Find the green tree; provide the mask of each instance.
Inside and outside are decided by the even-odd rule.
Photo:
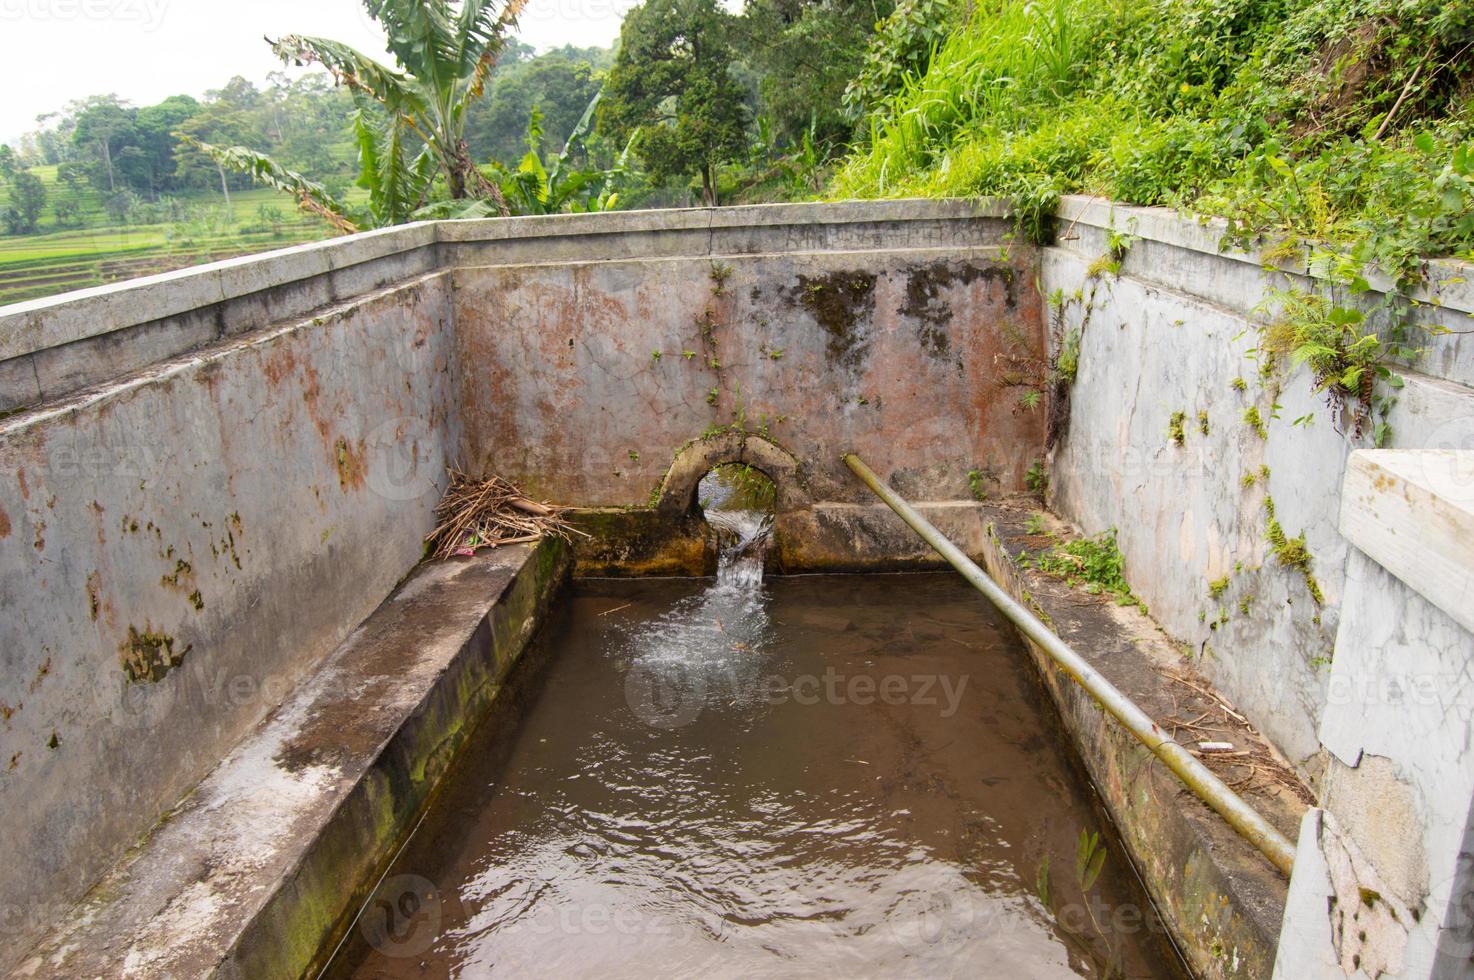
[[[876,24],[863,57],[862,66],[844,93],[844,107],[857,120],[899,90],[908,75],[925,73],[932,53],[964,21],[972,6],[951,0],[899,0],[890,14]]]
[[[72,141],[79,151],[94,160],[93,181],[98,187],[105,187],[111,194],[117,191],[117,169],[114,163],[115,155],[126,146],[136,142],[136,135],[133,109],[114,95],[92,97],[72,105],[74,124],[72,131]]]
[[[54,213],[57,225],[63,228],[80,227],[83,223],[82,202],[76,194],[69,194],[56,202],[54,206]]]
[[[0,145],[0,181],[9,181],[21,169],[20,160],[10,145]]]
[[[41,179],[27,170],[19,170],[10,179],[9,206],[3,216],[9,234],[32,234],[38,230],[40,217],[46,204],[47,192]]]
[[[217,97],[210,99],[194,114],[178,126],[172,135],[178,141],[175,152],[177,181],[183,187],[204,188],[218,183],[228,205],[230,199],[231,179],[224,165],[196,148],[195,142],[215,144],[262,145],[263,138],[255,118],[238,103],[218,97],[219,93],[209,93]]]
[[[172,133],[201,110],[200,102],[188,95],[169,96],[159,104],[140,108],[135,115],[135,127],[139,148],[143,158],[143,174],[147,181],[147,188],[135,186],[153,196],[164,190],[173,189],[176,166],[175,152],[177,141]]]
[[[861,71],[875,22],[891,14],[893,0],[747,0],[743,15],[737,22],[741,51],[760,77],[758,85],[762,115],[772,121],[775,137],[791,147],[800,144],[806,135],[820,144],[835,146],[848,142],[854,128],[854,117],[843,108],[845,90]]]
[[[603,75],[613,60],[609,49],[563,47],[498,68],[490,86],[489,94],[470,109],[465,136],[475,158],[513,162],[525,151],[525,130],[534,110],[541,114],[542,141],[537,153],[560,153],[589,103],[602,87]]]
[[[270,87],[266,90],[261,108],[262,126],[274,156],[286,166],[295,170],[325,175],[346,176],[354,172],[357,145],[351,140],[354,98],[349,90],[334,85],[331,76],[325,72],[312,72],[295,79],[281,71],[268,76]]]
[[[626,173],[628,158],[635,142],[633,138],[611,168],[606,170],[580,169],[572,165],[572,156],[580,149],[590,127],[602,94],[597,91],[569,133],[560,153],[550,160],[545,160],[542,153],[544,141],[540,112],[535,108],[531,112],[526,135],[527,152],[515,171],[498,162],[493,162],[493,170],[504,195],[515,212],[521,214],[546,214],[614,210],[619,202],[619,188]]]
[[[733,78],[732,18],[716,0],[647,0],[630,11],[622,24],[620,46],[606,85],[600,127],[621,140],[637,129],[643,130],[639,151],[652,178],[700,175],[705,203],[717,203],[716,168],[743,155],[748,112],[742,86]]]

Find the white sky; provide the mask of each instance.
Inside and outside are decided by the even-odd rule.
[[[141,106],[174,94],[200,95],[239,74],[260,85],[268,73],[283,68],[262,38],[289,33],[328,36],[378,57],[384,50],[383,41],[358,0],[0,0],[0,142],[8,142],[34,127],[37,114],[58,110],[71,100],[110,92]],[[620,18],[637,0],[530,0],[520,22],[519,39],[541,50],[566,44],[607,46],[617,38]]]

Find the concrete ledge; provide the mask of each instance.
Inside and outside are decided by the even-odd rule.
[[[827,502],[783,512],[775,517],[774,544],[768,555],[769,572],[788,573],[925,570],[948,566],[886,506]],[[716,573],[718,553],[716,536],[696,509],[678,514],[640,508],[583,508],[570,514],[571,521],[591,537],[574,539],[575,575],[618,577],[658,575],[702,576]],[[972,501],[945,501],[915,504],[922,513],[975,559],[983,556],[986,538],[979,505]]]
[[[0,361],[37,350],[66,344],[95,335],[168,318],[268,289],[379,259],[435,243],[435,223],[419,223],[304,244],[4,306],[0,306]]]
[[[316,242],[0,307],[0,413],[32,407],[226,337],[312,312],[416,275],[463,266],[578,262],[652,257],[685,258],[813,251],[994,248],[1004,245],[1006,204],[998,201],[892,200],[623,212],[417,223]]]
[[[303,976],[315,971],[427,802],[444,772],[500,691],[567,569],[566,550],[555,540],[536,546],[513,546],[456,562],[422,566],[262,725],[235,748],[17,969],[16,977],[254,978]]]
[[[1203,253],[1227,260],[1304,276],[1311,275],[1307,255],[1302,248],[1295,258],[1268,259],[1259,251],[1222,247],[1221,243],[1229,228],[1223,218],[1192,217],[1168,208],[1125,205],[1097,197],[1073,195],[1062,198],[1057,216],[1061,229],[1080,227],[1115,230],[1190,251]],[[1474,263],[1453,259],[1431,259],[1426,262],[1424,281],[1409,291],[1409,296],[1419,302],[1466,314],[1474,313]],[[1384,291],[1394,285],[1386,276],[1371,272],[1366,276],[1373,289]]]
[[[1273,966],[1288,884],[1262,855],[1184,788],[1178,779],[1031,643],[1029,651],[1093,782],[1162,918],[1198,978],[1268,978]],[[988,524],[982,564],[991,576],[1034,611],[1113,683],[1162,724],[1176,712],[1190,718],[1208,705],[1186,688],[1170,689],[1165,670],[1184,671],[1182,656],[1146,616],[1082,594],[1058,580],[1020,569],[1014,562],[1027,543],[1037,549],[1042,542],[1028,542],[1023,526],[1029,510],[1000,504],[981,508]],[[1291,792],[1244,791],[1245,797],[1293,840],[1306,804]],[[1233,738],[1240,744],[1258,737],[1246,727]]]
[[[574,537],[574,574],[582,576],[619,577],[648,576],[703,576],[715,574],[717,563],[717,544],[714,532],[697,513],[671,515],[652,509],[604,508],[582,508],[568,514],[570,522],[589,537]]]
[[[446,220],[438,223],[440,240],[449,243],[491,241],[584,234],[621,235],[640,233],[819,223],[833,224],[1007,217],[1009,210],[1006,202],[993,200],[976,201],[955,199],[900,199],[892,200],[826,202],[603,212],[599,213],[534,216],[499,219]]]
[[[1474,550],[1474,452],[1451,450],[1357,450],[1348,460],[1341,498],[1340,530],[1346,539],[1465,628],[1474,632],[1474,570],[1469,559]]]
[[[808,509],[778,515],[775,524],[776,567],[785,572],[899,571],[945,568],[947,564],[894,513],[883,504],[823,503]],[[972,558],[982,557],[986,544],[981,506],[970,500],[913,502],[915,508]]]
[[[1130,235],[1129,248],[1120,263],[1120,273],[1163,295],[1199,299],[1251,322],[1261,321],[1276,289],[1326,290],[1327,284],[1304,248],[1292,256],[1268,258],[1261,251],[1220,247],[1228,226],[1222,219],[1196,218],[1169,209],[1128,206],[1097,198],[1074,196],[1062,200],[1058,216],[1059,233],[1058,252],[1072,254],[1087,263],[1107,253],[1112,233]],[[1474,387],[1474,262],[1439,258],[1422,262],[1421,281],[1408,288],[1408,321],[1429,331],[1412,338],[1420,353],[1403,366],[1467,387]],[[1356,305],[1368,316],[1367,325],[1383,331],[1391,326],[1388,312],[1380,302],[1394,284],[1388,277],[1370,268],[1363,272],[1372,290],[1359,297],[1341,296],[1336,302]],[[1101,280],[1109,290],[1112,277]]]

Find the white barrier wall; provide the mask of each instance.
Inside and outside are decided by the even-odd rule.
[[[1470,508],[1474,493],[1474,282],[1465,263],[1431,262],[1418,316],[1455,332],[1427,338],[1427,352],[1405,371],[1389,415],[1391,453],[1369,451],[1371,436],[1343,433],[1306,370],[1284,364],[1274,376],[1262,377],[1256,325],[1269,290],[1310,286],[1305,270],[1286,263],[1267,271],[1253,255],[1217,251],[1221,229],[1163,212],[1071,198],[1061,212],[1062,241],[1042,257],[1041,288],[1054,294],[1055,340],[1080,330],[1080,353],[1067,436],[1050,456],[1051,503],[1090,532],[1116,526],[1128,581],[1183,650],[1315,786],[1322,805],[1306,818],[1281,947],[1280,975],[1293,978],[1387,971],[1406,976],[1464,975],[1474,943],[1466,840],[1474,782],[1474,706]],[[1274,543],[1303,535],[1308,568],[1286,561]],[[1127,248],[1117,273],[1104,260],[1113,241]]]

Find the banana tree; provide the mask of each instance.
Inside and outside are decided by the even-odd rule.
[[[341,232],[352,233],[364,227],[377,227],[378,223],[371,213],[349,207],[332,196],[320,183],[282,166],[268,155],[240,146],[220,147],[204,143],[187,134],[175,132],[175,136],[185,145],[203,153],[222,168],[248,174],[259,183],[292,194],[303,211],[319,216]]]
[[[484,178],[472,161],[464,137],[467,108],[481,95],[525,0],[366,0],[365,9],[384,29],[398,69],[389,68],[345,44],[325,38],[291,35],[269,42],[278,56],[294,65],[320,64],[360,97],[377,104],[381,112],[362,105],[354,118],[362,165],[360,183],[370,191],[370,210],[379,225],[404,221],[425,202],[436,177],[443,178],[451,200],[488,197],[500,213],[507,213],[498,186]]]
[[[529,122],[527,140],[529,149],[515,171],[494,162],[496,180],[514,212],[521,214],[553,214],[565,211],[591,211],[614,210],[618,203],[617,181],[626,172],[629,157],[639,138],[640,130],[634,132],[613,168],[606,170],[578,169],[573,162],[573,154],[584,144],[602,95],[602,90],[592,99],[567,139],[561,152],[547,165],[541,155],[542,129],[540,112],[534,109]]]

